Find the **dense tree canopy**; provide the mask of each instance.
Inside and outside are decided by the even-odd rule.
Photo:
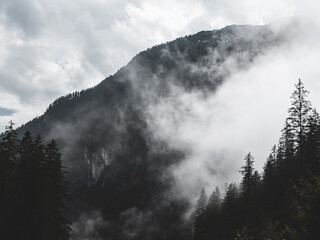
[[[65,202],[67,195],[67,188],[61,163],[61,156],[54,140],[46,146],[43,145],[40,137],[32,138],[30,132],[26,132],[21,140],[18,140],[17,135],[13,127],[13,123],[11,122],[5,133],[4,137],[0,142],[0,219],[0,239],[51,240],[61,240],[69,238],[69,224],[66,218],[65,206]]]

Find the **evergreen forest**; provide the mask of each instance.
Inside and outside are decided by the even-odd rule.
[[[240,171],[243,177],[240,184],[233,183],[229,184],[223,197],[218,187],[208,197],[203,187],[193,213],[193,240],[231,239],[238,240],[254,240],[258,239],[265,240],[294,240],[319,239],[320,227],[320,162],[319,158],[320,134],[320,117],[316,110],[312,108],[311,104],[308,98],[308,92],[304,87],[304,85],[300,79],[291,97],[292,104],[288,111],[288,115],[278,143],[272,147],[271,152],[264,166],[263,173],[259,173],[254,167],[254,158],[250,152],[244,157],[244,164]]]
[[[56,142],[53,140],[45,146],[42,142],[39,136],[33,138],[28,130],[24,135],[20,141],[13,127],[13,122],[11,121],[5,132],[4,136],[0,142],[0,239],[9,240],[13,239],[24,240],[62,240],[69,239],[70,226],[66,216],[67,216],[66,202],[68,198],[68,191],[67,184],[65,180],[65,172],[62,166],[60,155]]]

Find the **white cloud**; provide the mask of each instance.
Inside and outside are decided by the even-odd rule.
[[[21,116],[26,115],[20,119],[13,115],[13,119],[20,124],[43,112],[46,106],[56,98],[69,92],[93,86],[128,62],[138,52],[154,45],[203,30],[223,27],[228,24],[263,24],[280,17],[297,14],[301,10],[304,15],[312,14],[318,17],[314,2],[309,0],[309,4],[302,4],[298,1],[280,0],[263,1],[251,0],[212,1],[202,0],[197,1],[185,0],[170,1],[166,0],[158,1],[154,0],[108,1],[99,0],[91,1],[79,0],[75,1],[21,0],[1,0],[0,5],[0,57],[1,91],[17,99],[20,105],[12,102],[11,107],[18,111]],[[33,115],[25,112],[24,108],[19,107],[23,103],[33,110]],[[0,128],[5,125],[6,119],[0,117]],[[0,102],[0,106],[6,107],[4,102]]]

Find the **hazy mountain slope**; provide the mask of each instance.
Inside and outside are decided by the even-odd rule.
[[[82,212],[97,209],[102,210],[104,222],[98,224],[102,236],[115,234],[111,239],[117,239],[124,234],[134,239],[186,239],[190,232],[183,230],[186,225],[183,215],[188,206],[187,202],[169,192],[174,179],[167,170],[172,165],[182,160],[184,153],[170,148],[167,144],[155,138],[149,124],[146,110],[151,105],[168,96],[172,88],[178,88],[184,91],[199,91],[205,96],[213,93],[233,72],[247,70],[259,55],[285,44],[290,44],[290,40],[297,34],[295,19],[287,25],[280,24],[261,26],[229,26],[219,30],[201,32],[194,35],[183,37],[171,42],[154,47],[138,54],[128,64],[93,88],[71,94],[56,100],[42,116],[31,121],[17,130],[20,135],[28,129],[34,134],[40,134],[44,139],[57,138],[63,155],[63,160],[69,174],[69,180],[74,200],[72,214],[76,219]],[[140,220],[136,221],[137,216]]]
[[[140,53],[130,61],[128,65],[119,70],[116,74],[107,78],[94,88],[71,94],[60,98],[50,105],[45,114],[21,127],[18,131],[22,132],[28,129],[35,133],[39,133],[47,137],[56,137],[62,140],[69,140],[68,148],[78,140],[83,131],[87,139],[91,136],[84,131],[92,132],[96,141],[100,142],[99,136],[103,135],[103,139],[108,145],[108,139],[115,137],[112,132],[116,134],[126,132],[124,126],[143,114],[138,112],[143,110],[142,105],[149,104],[150,98],[162,97],[168,95],[170,85],[175,84],[184,88],[189,91],[196,89],[200,89],[204,91],[214,91],[219,84],[236,68],[248,68],[255,57],[270,48],[284,41],[281,35],[277,35],[267,26],[230,26],[220,30],[203,32],[175,40],[175,41],[157,46]],[[104,124],[104,129],[100,128],[99,124]],[[63,128],[62,133],[58,131]],[[99,129],[98,134],[95,128]]]

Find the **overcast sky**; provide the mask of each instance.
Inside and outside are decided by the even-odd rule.
[[[75,0],[71,1],[59,0],[0,0],[0,126],[2,130],[10,118],[14,120],[18,126],[43,113],[48,105],[57,98],[70,92],[94,86],[109,75],[114,73],[140,51],[157,44],[172,40],[178,37],[204,30],[209,30],[223,27],[232,24],[263,24],[271,22],[280,17],[296,15],[307,15],[317,20],[319,9],[315,1],[263,0],[175,0],[125,0]]]

